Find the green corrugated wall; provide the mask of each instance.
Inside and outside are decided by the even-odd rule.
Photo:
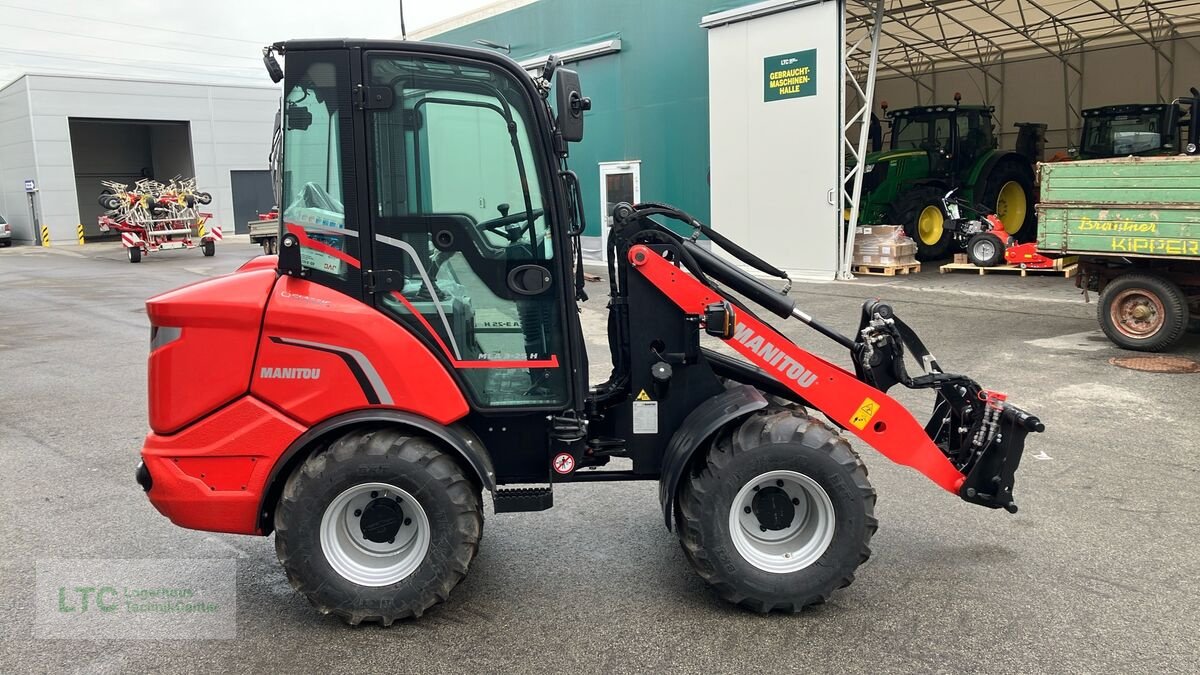
[[[470,46],[476,38],[511,45],[511,56],[517,60],[619,37],[622,51],[569,64],[580,73],[584,93],[592,99],[593,108],[586,116],[584,142],[573,145],[569,164],[580,176],[587,204],[588,236],[599,236],[599,162],[641,160],[641,199],[674,204],[708,223],[709,213],[708,75],[706,30],[698,26],[702,16],[752,2],[735,0],[541,0],[427,39]]]

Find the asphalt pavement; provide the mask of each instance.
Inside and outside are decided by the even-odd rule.
[[[1021,511],[1014,515],[969,505],[857,443],[879,496],[873,556],[828,604],[794,615],[755,615],[721,603],[688,566],[675,537],[662,526],[655,483],[578,484],[557,487],[552,511],[487,516],[481,552],[448,602],[416,621],[352,628],[317,612],[290,587],[277,563],[272,540],[177,529],[151,507],[132,477],[146,425],[145,359],[150,335],[142,301],[158,292],[234,269],[258,250],[234,241],[206,259],[197,251],[159,253],[131,266],[116,245],[0,249],[0,595],[0,670],[8,672],[576,672],[1195,672],[1199,660],[1200,584],[1197,415],[1200,375],[1154,374],[1117,368],[1108,359],[1125,354],[1100,335],[1091,305],[1063,278],[920,274],[915,276],[797,285],[793,292],[805,310],[846,331],[853,329],[862,298],[889,298],[949,370],[965,372],[1043,418],[1047,433],[1030,439],[1015,491]],[[43,639],[35,628],[36,565],[54,559],[232,560],[236,562],[236,636],[230,640]],[[603,284],[593,283],[584,319],[596,359],[604,359]],[[804,346],[845,365],[841,349],[800,325],[784,327]],[[928,396],[899,395],[919,417],[928,413]],[[1200,336],[1192,335],[1175,353],[1200,360]]]

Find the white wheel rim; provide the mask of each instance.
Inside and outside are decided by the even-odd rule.
[[[982,260],[989,260],[994,254],[996,250],[994,243],[989,240],[981,240],[975,244],[975,251],[977,259]]]
[[[410,576],[427,556],[430,543],[430,525],[425,512],[417,500],[404,490],[385,483],[364,483],[345,490],[326,507],[320,524],[320,542],[325,558],[335,572],[347,580],[362,586],[377,587],[394,584]],[[374,541],[363,532],[363,513],[369,513],[369,508],[389,510],[398,507],[402,515],[393,533],[388,526],[372,533],[377,538],[380,531],[392,533],[390,540]],[[377,517],[372,522],[380,522]]]
[[[807,568],[821,558],[831,544],[836,528],[835,512],[831,499],[823,488],[809,476],[791,470],[777,470],[762,474],[743,485],[732,502],[729,517],[730,534],[736,550],[745,560],[758,569],[772,573],[789,573]],[[793,511],[785,525],[778,516],[774,518],[763,516],[764,498],[778,499],[780,490],[787,496]]]

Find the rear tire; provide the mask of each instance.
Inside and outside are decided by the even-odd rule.
[[[1097,308],[1098,320],[1103,331],[1113,343],[1123,348],[1137,351],[1158,352],[1169,348],[1181,339],[1189,323],[1189,310],[1186,297],[1178,286],[1169,280],[1153,275],[1127,274],[1116,278],[1103,288]]]
[[[805,607],[825,602],[834,590],[850,585],[856,569],[870,557],[869,540],[878,527],[873,512],[876,496],[867,478],[866,468],[847,442],[828,426],[801,413],[772,407],[756,413],[739,425],[722,431],[682,484],[678,496],[677,527],[683,549],[694,569],[725,600],[762,613],[773,611],[797,612]]]
[[[477,551],[484,521],[479,490],[451,458],[427,438],[407,435],[397,429],[355,430],[334,442],[327,450],[311,457],[288,478],[275,512],[276,552],[292,586],[307,597],[321,613],[332,613],[353,626],[365,621],[388,625],[398,619],[419,617],[431,607],[446,600],[452,589],[464,578]],[[376,516],[366,521],[373,508]]]
[[[205,257],[212,257],[215,253],[215,242],[210,240],[208,241],[202,242],[202,252]]]
[[[982,196],[978,201],[999,216],[1005,227],[1006,232],[1020,243],[1026,243],[1037,239],[1037,227],[1034,191],[1034,179],[1031,168],[1015,159],[1008,159],[1001,162],[992,169],[983,184],[983,191],[975,193]]]
[[[126,248],[128,259],[130,263],[140,263],[142,256],[142,252],[140,247],[134,246]]]
[[[923,261],[939,260],[946,257],[952,240],[951,231],[945,227],[948,217],[943,210],[941,198],[945,191],[942,187],[923,186],[913,188],[898,199],[894,209],[896,223],[902,225],[906,233],[917,245],[916,258]]]
[[[979,267],[992,267],[998,265],[1004,258],[1005,247],[999,236],[989,232],[984,232],[972,236],[967,245],[967,256],[971,263]]]

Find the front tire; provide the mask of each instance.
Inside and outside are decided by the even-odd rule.
[[[753,415],[734,428],[721,431],[700,463],[682,484],[678,498],[677,524],[683,550],[695,570],[724,600],[764,613],[772,611],[797,612],[805,607],[825,602],[834,590],[850,585],[856,569],[870,557],[869,540],[878,527],[873,512],[876,494],[867,479],[866,468],[845,440],[824,424],[800,412],[770,408]]]
[[[967,245],[967,256],[972,264],[979,267],[992,267],[998,265],[1004,260],[1005,247],[999,236],[990,232],[984,232],[972,236]]]
[[[275,512],[276,552],[291,584],[322,613],[332,613],[353,626],[365,621],[390,625],[394,620],[421,616],[428,608],[446,600],[450,592],[464,577],[478,550],[483,518],[479,489],[466,477],[460,467],[427,438],[407,435],[396,429],[355,430],[334,442],[328,449],[309,458],[288,479]]]
[[[1189,310],[1186,298],[1181,289],[1171,281],[1154,275],[1127,274],[1116,278],[1103,288],[1097,308],[1098,319],[1104,333],[1115,344],[1126,349],[1151,352],[1158,352],[1169,348],[1181,339],[1189,323]]]
[[[952,233],[947,227],[948,216],[943,210],[941,198],[945,191],[939,187],[925,186],[914,188],[897,200],[895,211],[897,223],[902,225],[906,234],[913,239],[917,246],[916,258],[926,262],[946,258],[952,239]]]

